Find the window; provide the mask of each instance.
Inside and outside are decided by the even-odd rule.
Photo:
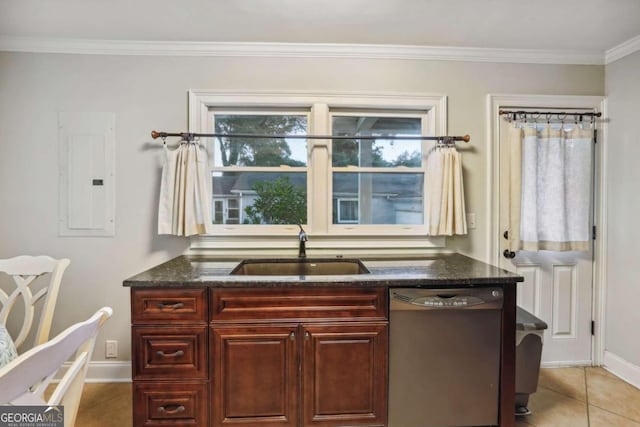
[[[337,210],[337,223],[343,224],[344,223],[359,223],[359,204],[357,199],[337,199],[336,207],[335,205],[334,210],[334,215]],[[334,224],[336,221],[334,218]]]
[[[214,202],[214,216],[216,224],[247,224],[262,225],[307,223],[307,149],[306,140],[291,138],[243,138],[219,138],[214,141],[214,148],[212,176],[213,199],[226,201],[226,215],[222,216],[217,213],[219,208]],[[265,110],[249,111],[213,111],[213,129],[215,133],[227,134],[294,135],[306,135],[308,126],[308,113]]]
[[[214,188],[213,213],[213,224],[237,224],[241,223],[241,215],[239,207],[239,200],[235,198],[217,198],[218,194],[217,195]]]
[[[389,238],[396,238],[413,248],[440,246],[444,240],[427,238],[424,222],[425,157],[434,142],[411,137],[444,134],[446,98],[441,96],[382,96],[274,94],[225,94],[205,92],[190,92],[190,130],[197,132],[274,135],[274,138],[212,138],[207,143],[212,175],[214,236],[228,236],[227,242],[235,241],[244,249],[257,239],[270,237],[271,243],[297,233],[297,223],[303,224],[310,235],[329,241],[334,236],[339,247],[365,241],[369,248],[374,244],[387,249]],[[327,139],[275,138],[284,135],[326,135]]]
[[[334,112],[331,118],[333,136],[347,136],[378,137],[374,138],[334,139],[332,150],[332,199],[337,200],[350,197],[358,202],[359,212],[355,221],[344,221],[341,212],[333,213],[334,223],[357,222],[361,224],[422,224],[424,220],[424,204],[423,189],[424,185],[423,154],[426,143],[419,139],[392,139],[387,137],[401,137],[405,138],[422,135],[424,114],[410,114],[401,111],[389,113],[373,112],[362,113],[350,112],[346,113]],[[338,202],[335,206],[340,210],[343,206]]]

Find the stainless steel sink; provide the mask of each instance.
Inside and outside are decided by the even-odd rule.
[[[313,259],[301,258],[299,259],[249,259],[241,261],[230,273],[232,275],[256,275],[283,276],[332,275],[345,275],[368,274],[369,270],[364,266],[360,260],[354,259]]]

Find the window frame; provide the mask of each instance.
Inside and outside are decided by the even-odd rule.
[[[261,112],[271,108],[281,112],[289,110],[297,114],[302,110],[309,110],[309,135],[331,135],[331,113],[348,110],[352,113],[374,110],[377,114],[384,111],[404,113],[420,111],[425,117],[422,122],[424,136],[447,135],[447,96],[441,95],[395,93],[389,94],[336,93],[260,92],[230,92],[199,90],[190,90],[189,95],[189,132],[211,133],[213,128],[213,110],[219,112],[224,111]],[[342,251],[349,248],[364,248],[386,250],[398,248],[431,248],[444,246],[444,238],[426,236],[426,225],[384,225],[332,224],[332,191],[331,138],[307,140],[307,166],[308,224],[303,225],[314,241],[308,245],[321,247],[326,251]],[[290,247],[289,238],[298,231],[297,225],[255,225],[251,224],[229,225],[214,224],[214,234],[192,237],[191,249],[210,248],[234,248],[241,251],[256,250],[256,239],[267,242],[271,251],[283,247]],[[213,138],[203,138],[209,154],[210,169],[213,169]],[[286,167],[282,171],[291,172],[298,168]],[[403,168],[405,173],[414,168]]]
[[[331,234],[388,235],[396,235],[427,234],[428,227],[424,223],[426,208],[426,199],[424,192],[426,185],[426,154],[431,147],[435,145],[435,141],[421,140],[422,163],[420,167],[376,167],[330,166],[329,173],[330,178],[329,189],[329,196],[333,197],[333,173],[369,173],[373,174],[380,173],[421,173],[423,181],[423,198],[422,202],[423,212],[423,224],[357,224],[357,228],[347,223],[339,223],[335,224],[331,221],[329,228]],[[382,109],[374,108],[364,109],[343,108],[339,109],[329,110],[329,123],[331,128],[329,134],[333,132],[332,126],[333,118],[339,116],[384,117],[421,118],[421,135],[433,136],[432,123],[429,116],[433,113],[431,109],[427,111],[418,111],[401,108],[390,109],[386,108]],[[328,207],[332,209],[332,205]]]
[[[307,141],[306,154],[306,166],[293,166],[281,165],[277,167],[273,166],[215,166],[215,160],[214,139],[208,138],[207,147],[210,174],[218,172],[258,173],[262,172],[271,173],[306,173],[307,186],[306,191],[308,201],[309,189],[309,145]],[[261,108],[256,107],[243,109],[240,105],[233,108],[215,107],[209,108],[209,117],[207,117],[208,129],[204,131],[210,133],[214,131],[215,121],[215,115],[233,114],[238,115],[288,115],[305,116],[307,121],[307,132],[309,132],[311,120],[309,109],[287,107],[276,108],[272,106]],[[239,224],[213,224],[215,234],[247,234],[245,228],[249,230],[249,234],[260,233],[260,229],[275,234],[282,232],[283,225],[249,224],[243,224],[242,219],[246,216],[242,210],[242,203],[239,203],[238,210]],[[309,209],[307,204],[307,217],[309,217]],[[248,191],[247,194],[254,192]]]
[[[359,209],[359,198],[345,198],[337,197],[336,200],[337,212],[338,224],[358,224],[360,216]],[[342,207],[341,202],[356,202],[356,214],[357,218],[354,220],[347,220],[342,218]]]

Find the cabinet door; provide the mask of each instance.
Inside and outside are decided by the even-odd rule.
[[[305,426],[333,427],[338,426],[385,426],[387,416],[387,358],[388,328],[386,323],[355,323],[336,325],[304,325],[303,330],[304,337],[302,365],[303,369],[303,417]]]
[[[297,327],[293,325],[275,326],[213,327],[212,351],[213,359],[213,386],[212,391],[213,407],[212,414],[214,427],[229,425],[236,427],[249,427],[264,424],[275,426],[296,426],[298,419],[298,376]]]

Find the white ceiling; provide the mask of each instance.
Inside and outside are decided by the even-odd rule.
[[[375,44],[462,47],[593,51],[603,52],[640,35],[640,0],[54,0],[0,0],[0,37],[65,38],[154,41],[253,42]]]

